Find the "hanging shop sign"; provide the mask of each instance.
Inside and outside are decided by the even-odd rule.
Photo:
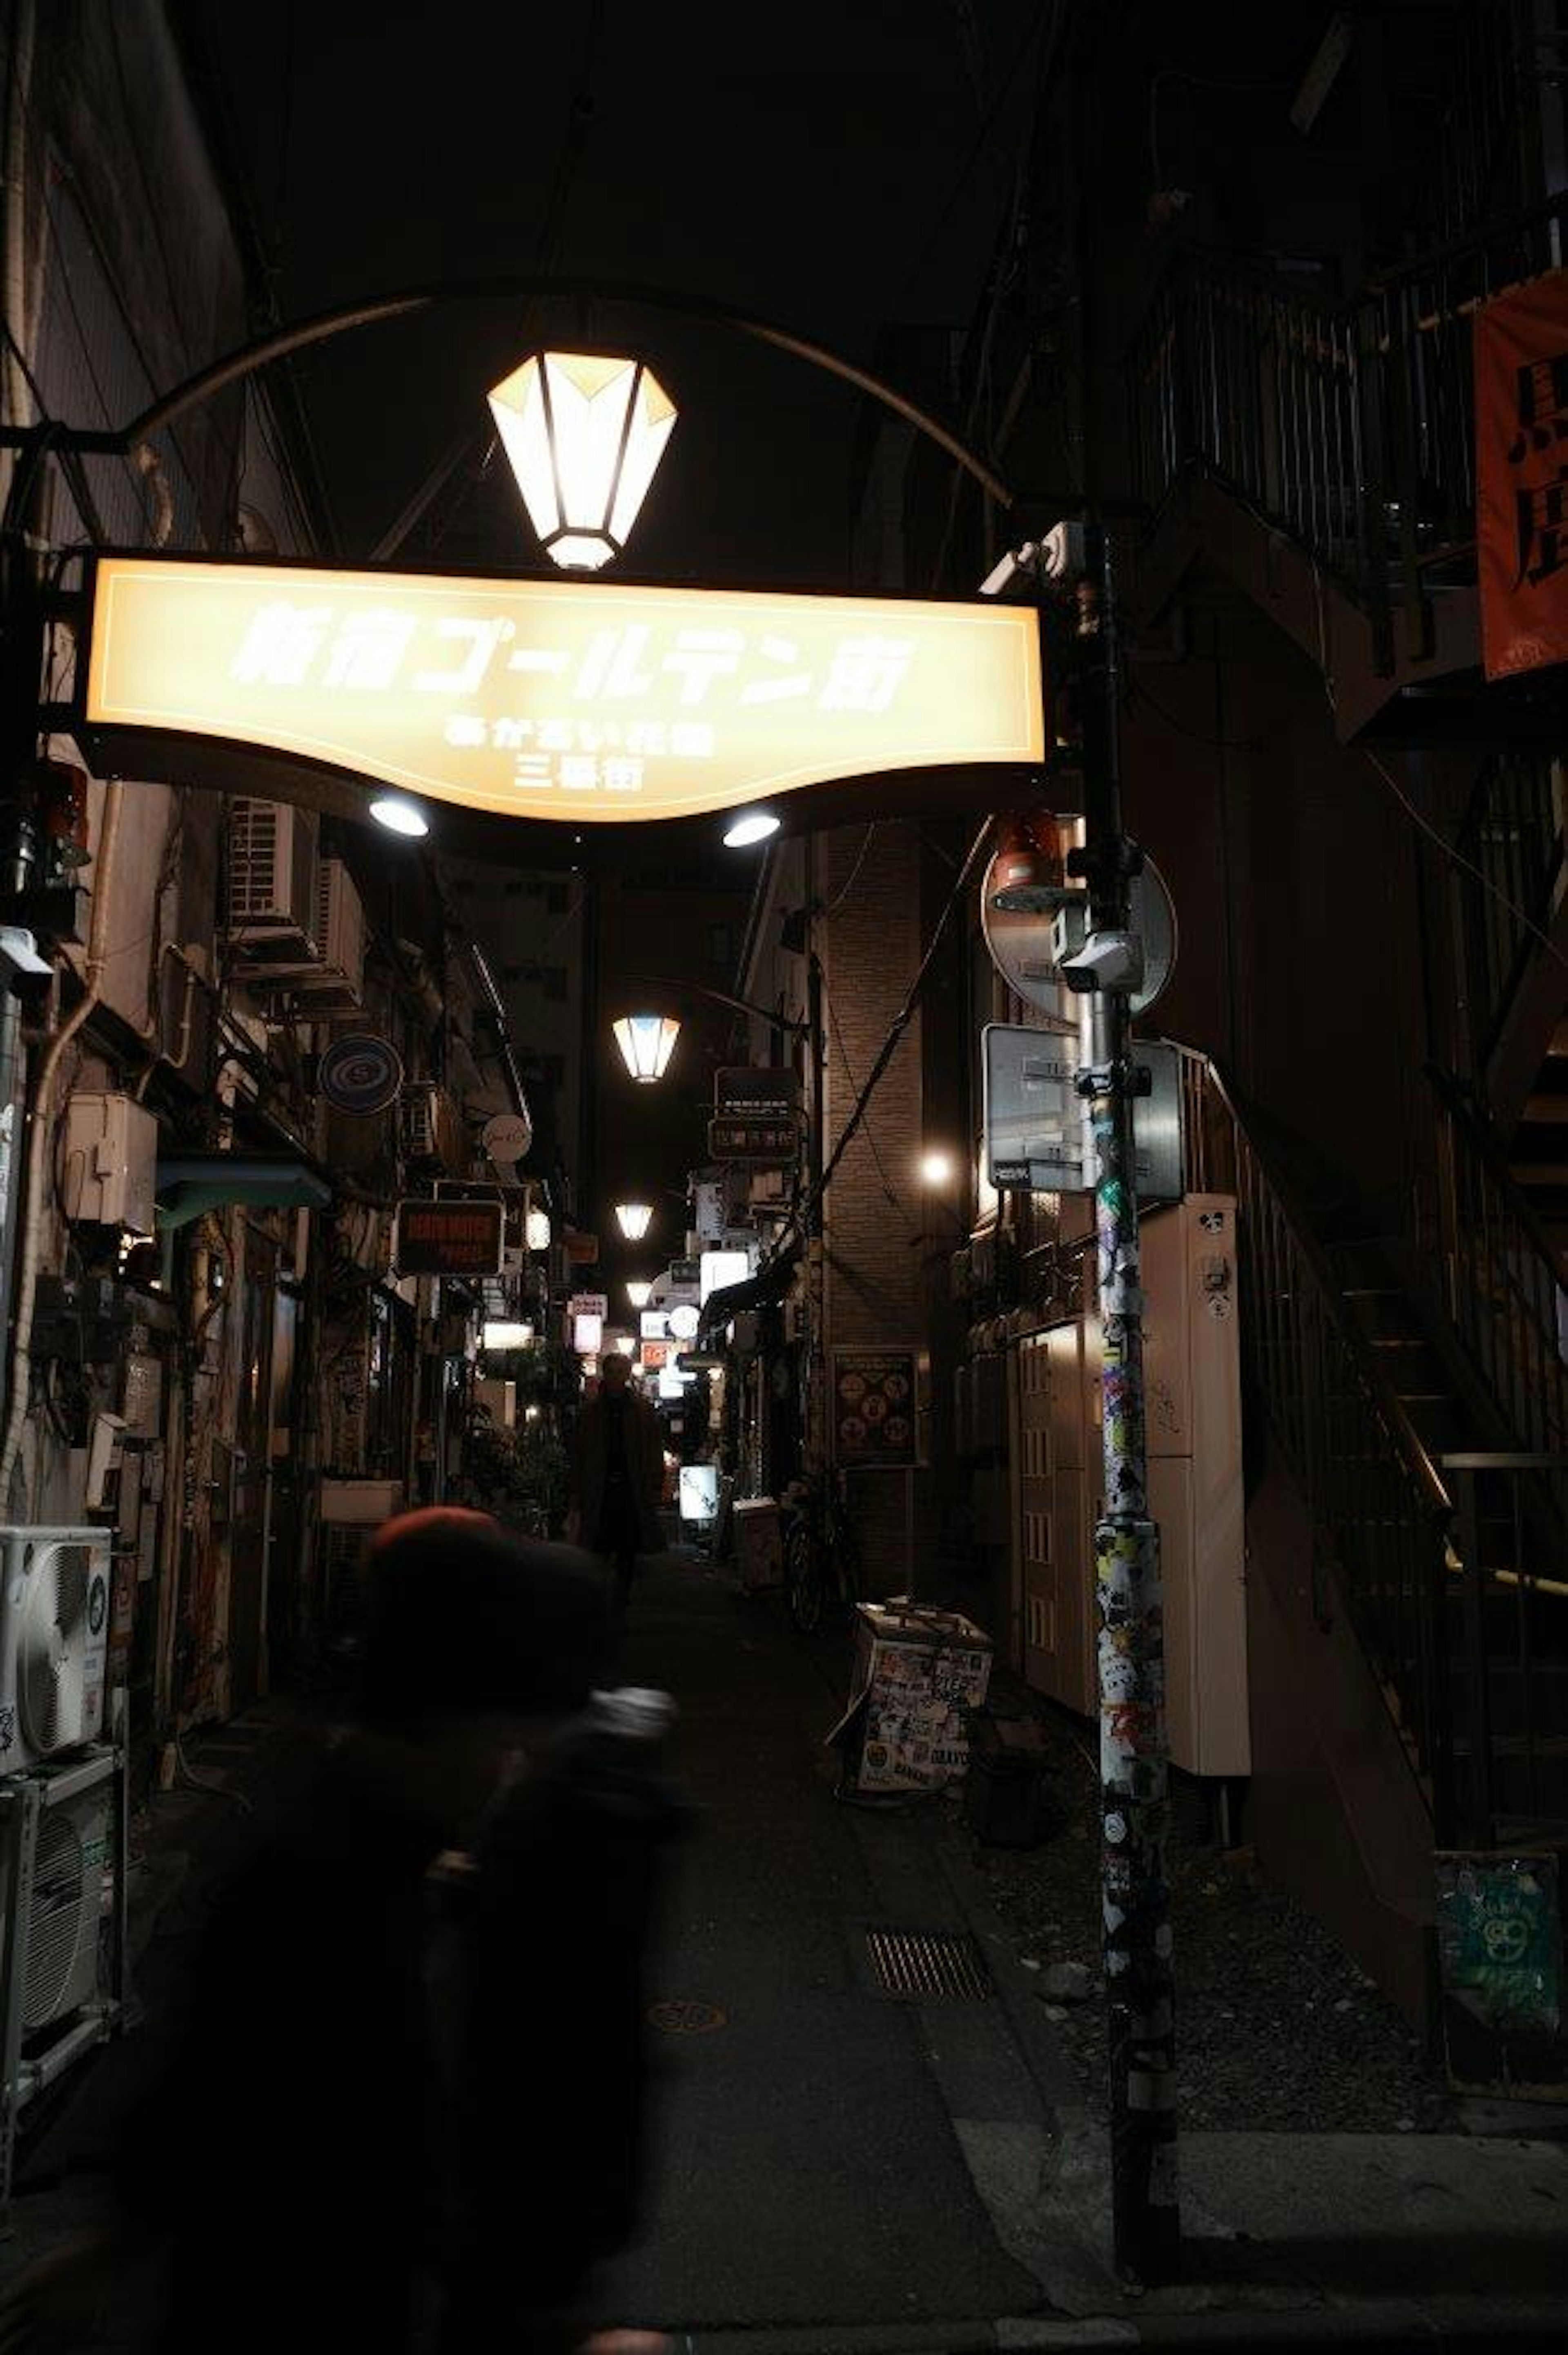
[[[1473,324],[1477,475],[1477,549],[1484,667],[1489,680],[1568,660],[1568,601],[1563,594],[1568,550],[1568,272],[1559,270],[1514,288],[1478,308]]]
[[[503,1238],[503,1211],[498,1199],[447,1199],[439,1200],[406,1199],[397,1204],[392,1263],[397,1275],[493,1275],[501,1273]]]
[[[787,1067],[736,1067],[720,1070],[715,1075],[715,1114],[708,1129],[708,1153],[715,1161],[737,1162],[758,1167],[789,1167],[794,1164],[800,1149],[799,1084],[796,1073]]]
[[[832,1350],[832,1460],[841,1468],[903,1468],[917,1465],[916,1354],[913,1349],[865,1349],[845,1347]]]
[[[1044,759],[1040,633],[1032,609],[1002,605],[639,587],[614,582],[513,580],[118,555],[100,558],[89,571],[89,648],[79,732],[101,768],[113,772],[117,734],[133,738],[139,773],[155,773],[156,739],[197,737],[313,763],[484,812],[572,824],[676,819],[834,781],[896,771]]]
[[[568,1230],[563,1234],[564,1246],[568,1262],[574,1265],[591,1265],[597,1263],[599,1254],[599,1237],[594,1234]]]
[[[608,1316],[609,1302],[605,1294],[583,1292],[572,1295],[567,1303],[567,1313],[569,1319],[583,1316],[598,1317],[602,1323]]]
[[[336,1111],[362,1116],[378,1114],[396,1103],[404,1083],[404,1064],[391,1043],[375,1034],[348,1033],[340,1037],[321,1055],[316,1080],[323,1098]]]

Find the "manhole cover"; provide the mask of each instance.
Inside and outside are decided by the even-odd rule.
[[[650,2024],[662,2032],[687,2035],[710,2032],[726,2026],[727,2017],[724,2010],[714,2005],[692,1999],[670,1999],[652,2005],[646,2016]]]
[[[865,1934],[878,1992],[898,1999],[918,2000],[937,1997],[989,1998],[992,1988],[985,1961],[972,1936],[953,1933],[927,1934],[874,1929]]]

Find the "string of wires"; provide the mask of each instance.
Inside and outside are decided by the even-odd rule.
[[[821,1175],[804,1195],[799,1209],[782,1230],[758,1275],[767,1274],[784,1255],[794,1236],[809,1231],[814,1214],[849,1146],[864,1122],[872,1100],[915,1013],[949,923],[991,838],[991,820],[988,815],[980,826],[938,917],[921,962]]]

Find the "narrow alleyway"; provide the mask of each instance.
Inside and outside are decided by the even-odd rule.
[[[963,1932],[959,1905],[932,1865],[920,1817],[874,1815],[834,1801],[836,1758],[822,1738],[841,1712],[848,1654],[842,1638],[800,1639],[774,1595],[739,1596],[691,1559],[670,1555],[649,1569],[635,1595],[625,1674],[669,1689],[682,1710],[680,1761],[703,1813],[703,1827],[680,1867],[654,1992],[670,2004],[711,2007],[718,2019],[661,2034],[655,2172],[643,2236],[605,2286],[604,2314],[695,2326],[921,2321],[1027,2313],[1040,2303],[1039,2286],[999,2244],[965,2160],[952,2110],[1040,2134],[1040,2102],[990,2005],[959,2000],[916,2006],[877,1994],[863,1935],[870,1927]]]

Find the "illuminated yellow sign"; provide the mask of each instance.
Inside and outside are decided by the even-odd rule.
[[[352,572],[133,557],[101,559],[95,569],[85,710],[88,726],[208,737],[273,750],[473,809],[567,822],[676,819],[847,777],[948,764],[1032,762],[1044,757],[1037,622],[1031,611],[989,605],[633,587],[594,581],[472,580],[389,571]]]

